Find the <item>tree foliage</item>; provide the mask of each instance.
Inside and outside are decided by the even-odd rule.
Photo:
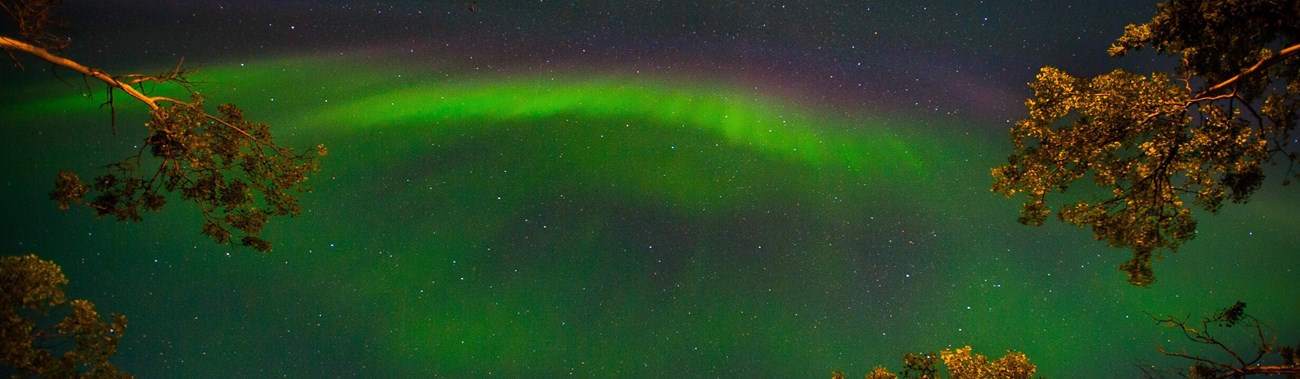
[[[875,366],[864,378],[869,379],[895,379],[899,378],[924,379],[936,379],[940,377],[940,362],[952,379],[1025,379],[1032,378],[1037,368],[1023,353],[1010,351],[1004,356],[990,362],[984,355],[974,353],[969,345],[954,350],[945,348],[939,354],[929,353],[908,353],[904,355],[904,369],[901,376],[890,371],[882,366]],[[833,378],[842,378],[844,373],[833,371]]]
[[[1300,108],[1300,22],[1300,2],[1267,0],[1169,1],[1158,6],[1157,15],[1149,23],[1128,26],[1108,52],[1115,57],[1145,47],[1182,60],[1175,72],[1144,75],[1118,70],[1090,78],[1074,76],[1052,67],[1044,67],[1030,86],[1035,95],[1025,103],[1030,115],[1010,129],[1014,152],[1005,165],[993,169],[993,191],[1009,196],[1024,194],[1020,222],[1040,226],[1055,209],[1061,221],[1092,229],[1095,237],[1114,247],[1133,249],[1133,258],[1120,266],[1132,284],[1146,286],[1155,280],[1151,261],[1196,236],[1193,206],[1215,213],[1225,201],[1244,203],[1260,186],[1265,176],[1264,163],[1286,163],[1285,185],[1297,173],[1293,165],[1300,160],[1292,145]]]
[[[973,353],[971,347],[967,346],[954,350],[943,350],[940,355],[952,379],[1030,379],[1036,371],[1036,366],[1029,361],[1024,353],[1008,351],[1006,355],[991,362],[983,355]]]
[[[63,287],[68,282],[58,265],[32,255],[0,257],[0,362],[14,370],[15,377],[78,378],[130,378],[131,376],[118,370],[109,360],[115,354],[119,340],[125,332],[127,321],[124,315],[112,314],[109,321],[104,322],[88,300],[66,300]],[[55,324],[51,314],[68,314]]]
[[[891,372],[886,368],[882,366],[875,366],[872,370],[865,375],[865,379],[898,379],[897,375]]]
[[[274,141],[267,125],[246,120],[242,110],[231,104],[218,105],[215,113],[210,113],[200,92],[194,90],[188,76],[192,72],[178,65],[175,69],[152,75],[135,74],[115,76],[55,54],[67,45],[67,39],[56,36],[49,28],[56,23],[52,12],[59,2],[50,0],[5,0],[0,3],[13,21],[14,36],[0,35],[0,48],[8,53],[16,65],[22,67],[14,52],[30,54],[59,68],[68,69],[105,84],[109,95],[105,105],[116,112],[113,93],[120,92],[150,107],[151,120],[144,124],[149,132],[139,150],[124,160],[106,166],[106,171],[87,184],[78,174],[66,171],[58,173],[50,196],[63,210],[75,205],[85,205],[99,216],[110,216],[122,221],[140,221],[144,211],[157,211],[163,208],[171,194],[196,205],[204,217],[200,231],[220,243],[237,242],[260,251],[270,251],[272,244],[259,235],[271,217],[296,216],[300,211],[297,195],[311,189],[306,185],[308,175],[318,171],[317,157],[327,153],[323,145],[315,150],[300,152],[279,145]],[[137,87],[144,83],[177,85],[190,93],[189,101],[143,94]]]
[[[931,379],[938,378],[938,368],[939,356],[931,352],[923,353],[909,353],[904,354],[903,359],[904,363],[903,378],[918,379]]]

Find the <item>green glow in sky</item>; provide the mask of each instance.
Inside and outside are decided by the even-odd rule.
[[[862,125],[852,125],[805,113],[789,104],[757,98],[755,94],[723,89],[716,86],[682,85],[669,82],[605,77],[594,79],[575,78],[565,79],[544,78],[506,79],[489,84],[471,83],[433,84],[381,93],[334,107],[312,119],[312,123],[362,128],[395,124],[434,127],[439,123],[475,124],[556,118],[585,119],[631,119],[638,123],[700,130],[733,145],[741,146],[819,166],[834,165],[853,171],[905,170],[910,175],[916,175],[923,169],[921,160],[894,131]]]
[[[1141,312],[1192,312],[1246,300],[1266,318],[1293,312],[1293,273],[1269,271],[1267,265],[1297,267],[1296,257],[1240,262],[1241,273],[1208,272],[1220,249],[1237,246],[1266,250],[1285,242],[1283,226],[1250,224],[1251,217],[1291,217],[1296,207],[1268,189],[1254,202],[1203,222],[1207,231],[1185,251],[1167,259],[1177,265],[1154,289],[1130,289],[1113,266],[1127,258],[1069,227],[1026,228],[1015,223],[1015,204],[988,192],[988,170],[1004,156],[1000,136],[972,135],[973,126],[950,120],[845,116],[742,90],[745,86],[609,74],[556,75],[414,82],[403,78],[437,69],[306,57],[209,66],[212,99],[240,103],[251,119],[268,121],[289,145],[331,147],[301,217],[272,225],[266,235],[278,247],[267,255],[215,246],[189,228],[194,210],[176,207],[141,224],[98,223],[83,214],[59,213],[41,199],[57,169],[103,149],[110,158],[133,139],[99,143],[62,143],[49,135],[107,129],[93,102],[65,115],[68,125],[43,126],[41,109],[71,107],[81,95],[54,88],[31,88],[31,102],[0,109],[9,139],[49,150],[6,150],[10,194],[28,199],[13,211],[36,215],[6,238],[52,256],[98,305],[132,317],[122,354],[125,364],[175,378],[223,372],[253,376],[476,377],[487,376],[732,376],[811,377],[837,369],[860,375],[876,363],[897,367],[902,353],[970,344],[990,355],[1009,348],[1026,351],[1046,376],[1068,376],[1150,354],[1163,335]],[[1247,291],[1260,282],[1280,289],[1273,294]],[[150,228],[179,225],[163,236]],[[141,121],[128,114],[118,128]]]

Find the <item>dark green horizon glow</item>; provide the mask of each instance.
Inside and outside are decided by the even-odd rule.
[[[1157,362],[1152,346],[1169,337],[1141,313],[1197,314],[1244,299],[1261,318],[1284,320],[1294,315],[1294,273],[1274,267],[1298,267],[1294,254],[1219,266],[1224,248],[1275,250],[1289,242],[1286,225],[1261,225],[1254,216],[1285,221],[1298,210],[1282,190],[1263,190],[1254,202],[1202,218],[1203,236],[1157,265],[1161,279],[1152,289],[1130,288],[1115,267],[1128,252],[1107,249],[1081,231],[1057,225],[1033,229],[1015,224],[1015,203],[988,192],[988,170],[1002,158],[1001,137],[971,136],[961,120],[843,117],[730,85],[607,74],[503,77],[409,83],[398,76],[429,69],[308,57],[210,66],[212,100],[239,103],[252,119],[266,119],[289,146],[330,146],[301,217],[272,225],[266,236],[277,244],[270,255],[215,246],[196,233],[191,210],[179,204],[138,224],[97,223],[81,212],[59,213],[41,199],[57,168],[95,169],[84,157],[116,157],[129,143],[58,143],[57,135],[105,131],[103,113],[71,111],[68,125],[43,126],[41,109],[59,109],[80,95],[61,93],[0,109],[7,139],[20,146],[50,146],[48,150],[6,150],[6,176],[21,178],[5,189],[34,220],[5,232],[10,249],[35,250],[63,265],[73,285],[69,295],[90,297],[100,308],[125,313],[131,320],[121,355],[125,368],[167,377],[237,375],[404,377],[715,376],[810,377],[838,369],[859,376],[878,363],[898,369],[902,353],[970,344],[988,356],[1012,349],[1025,351],[1045,376],[1104,375],[1138,357]],[[140,118],[124,115],[119,130]],[[1279,321],[1281,335],[1297,328]],[[347,89],[330,83],[366,83]]]

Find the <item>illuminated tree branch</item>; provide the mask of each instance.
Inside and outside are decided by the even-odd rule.
[[[138,79],[129,83],[121,81],[100,70],[91,68],[66,58],[54,54],[47,50],[28,43],[0,35],[0,49],[13,50],[26,53],[61,67],[67,68],[86,76],[100,81],[111,87],[122,91],[153,109],[158,109],[161,102],[184,103],[179,101],[165,97],[145,95],[132,86],[133,83],[138,83],[142,81],[158,81],[151,77],[143,80]]]
[[[1197,101],[1206,96],[1237,86],[1239,82],[1245,79],[1259,74],[1262,70],[1279,63],[1300,53],[1300,44],[1295,44],[1281,50],[1276,54],[1260,60],[1256,64],[1236,75],[1226,80],[1206,89],[1195,96],[1193,100]],[[1211,100],[1214,98],[1205,98],[1205,100]]]
[[[238,243],[262,251],[269,251],[272,244],[258,235],[272,217],[295,216],[301,212],[296,195],[311,190],[306,184],[308,175],[318,171],[317,157],[327,153],[323,145],[312,151],[298,152],[275,143],[267,125],[246,121],[242,110],[230,104],[222,104],[211,114],[205,108],[205,100],[192,86],[182,62],[174,69],[155,75],[134,74],[116,76],[63,57],[50,49],[63,49],[67,44],[51,44],[62,40],[45,31],[21,29],[26,39],[0,35],[0,47],[12,56],[14,52],[27,54],[105,84],[109,95],[106,104],[117,118],[113,93],[120,90],[149,108],[151,119],[145,125],[149,132],[140,150],[125,160],[105,166],[108,171],[87,184],[74,172],[59,172],[50,196],[64,210],[75,204],[87,206],[99,216],[114,216],[117,220],[140,221],[144,211],[158,211],[166,204],[170,193],[196,205],[204,218],[200,231],[220,243],[230,243],[238,233]],[[52,0],[9,0],[1,3],[20,26],[42,26],[51,24]],[[179,85],[191,94],[188,101],[162,96],[148,96],[136,86],[148,82]],[[157,163],[157,169],[145,171],[141,166]]]

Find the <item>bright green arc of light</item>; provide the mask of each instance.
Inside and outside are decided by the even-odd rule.
[[[800,215],[790,221],[835,223],[856,218],[863,203],[876,208],[905,207],[917,214],[943,214],[925,209],[954,209],[951,204],[966,200],[957,190],[970,187],[943,174],[961,171],[960,158],[972,156],[986,145],[969,143],[950,122],[837,117],[736,86],[628,76],[598,76],[485,78],[415,83],[398,79],[396,73],[418,71],[409,67],[375,67],[315,59],[254,62],[247,67],[221,66],[205,71],[205,92],[212,103],[229,101],[241,105],[251,119],[272,123],[281,142],[296,147],[324,142],[333,148],[321,177],[353,178],[319,186],[315,201],[335,201],[351,191],[375,190],[386,205],[407,204],[440,217],[391,220],[360,228],[367,236],[347,237],[348,229],[313,229],[305,241],[324,236],[384,250],[393,246],[368,239],[376,230],[409,237],[401,243],[409,249],[400,268],[375,260],[357,276],[369,279],[354,286],[370,296],[340,295],[343,290],[321,296],[341,309],[379,299],[408,299],[415,286],[465,274],[445,264],[449,259],[482,268],[479,275],[498,280],[511,291],[486,290],[449,280],[428,287],[438,304],[380,305],[403,330],[389,348],[411,355],[408,369],[417,371],[433,359],[453,373],[482,367],[557,361],[565,353],[530,353],[524,340],[563,344],[587,338],[593,332],[552,330],[582,311],[559,306],[570,283],[621,283],[609,291],[659,287],[623,283],[640,268],[618,268],[616,262],[636,262],[637,255],[605,251],[619,245],[594,237],[535,250],[558,249],[571,261],[547,262],[546,270],[522,275],[483,273],[495,266],[479,246],[512,246],[496,239],[525,231],[507,221],[557,188],[554,177],[566,176],[638,202],[659,194],[672,203],[647,202],[640,209],[594,201],[584,207],[616,211],[646,209],[688,213],[672,220],[740,233],[751,227],[722,215],[731,212],[744,216],[750,204],[790,208]],[[666,344],[569,347],[576,355],[598,356],[610,350],[627,355],[653,357],[662,346],[684,349],[715,335],[723,351],[744,350],[766,362],[779,355],[805,361],[817,358],[810,348],[825,341],[802,338],[806,324],[791,315],[801,306],[791,299],[754,299],[744,286],[757,279],[739,273],[684,285],[689,300],[631,300],[589,320],[589,326],[641,315],[648,304],[670,312],[659,328],[603,327],[596,332],[618,334],[620,341],[650,340],[652,331],[680,325],[698,336]],[[783,262],[782,283],[826,283],[854,264],[853,253],[828,246],[813,249],[819,260]],[[558,229],[574,235],[605,236],[599,213],[593,223],[558,218]],[[470,144],[475,155],[463,167],[429,158],[465,145],[440,150],[437,144]],[[390,191],[372,179],[390,173],[421,182],[420,191]],[[725,340],[735,326],[753,321],[740,315],[768,314],[753,338]],[[686,246],[684,252],[719,259],[734,244]],[[554,151],[572,153],[565,162],[552,162],[527,170],[510,164],[548,158]],[[787,234],[751,236],[723,233],[769,246],[800,237]],[[723,144],[707,154],[666,154],[672,143],[677,147]],[[696,322],[694,305],[721,299],[738,299],[707,306],[719,319]],[[711,276],[712,266],[696,263],[682,268],[682,278]],[[528,317],[491,307],[483,299],[534,310]],[[625,123],[634,123],[622,140],[602,137]],[[511,168],[509,180],[489,176],[485,168]],[[87,101],[78,94],[60,94],[40,101]],[[599,358],[630,372],[636,362]],[[609,258],[599,266],[587,262],[603,253]],[[720,358],[696,358],[695,367]],[[825,199],[839,195],[846,206]],[[448,231],[441,234],[417,234],[430,230]],[[693,141],[656,140],[663,136]],[[733,174],[736,182],[718,181]]]
[[[589,120],[617,118],[621,120],[635,119],[658,125],[698,128],[717,134],[735,146],[744,146],[778,156],[809,163],[817,167],[835,165],[852,172],[891,174],[924,175],[925,161],[897,131],[818,116],[794,110],[792,105],[760,98],[753,94],[717,86],[676,84],[672,82],[617,78],[552,80],[534,79],[507,79],[486,84],[470,82],[435,84],[380,93],[327,109],[309,120],[311,124],[361,127],[387,125],[427,125],[433,122],[466,125],[561,117]]]
[[[958,120],[838,117],[738,86],[626,75],[498,78],[457,74],[452,81],[411,82],[410,77],[442,77],[438,68],[311,56],[205,67],[201,87],[211,103],[238,103],[252,120],[269,122],[283,145],[303,147],[323,142],[332,147],[302,220],[268,233],[283,243],[276,254],[212,258],[186,256],[181,269],[161,271],[139,264],[112,273],[113,278],[167,277],[126,287],[158,292],[155,283],[176,283],[167,311],[216,303],[240,313],[216,328],[186,328],[201,321],[131,302],[119,310],[196,341],[169,355],[249,367],[243,358],[275,357],[262,351],[199,359],[200,350],[228,338],[255,341],[241,346],[267,346],[248,321],[299,328],[320,309],[337,315],[321,334],[340,338],[278,341],[270,345],[316,350],[321,343],[347,362],[375,362],[389,376],[486,371],[560,373],[578,364],[565,358],[587,357],[614,372],[646,373],[641,366],[693,368],[761,362],[769,370],[841,368],[851,358],[834,358],[834,352],[869,355],[864,361],[897,367],[897,353],[970,343],[986,355],[1007,347],[1025,351],[1048,373],[1149,353],[1150,327],[1139,312],[1202,312],[1239,296],[1268,310],[1260,319],[1283,320],[1290,310],[1275,291],[1252,295],[1248,288],[1280,288],[1295,275],[1271,268],[1297,266],[1275,256],[1243,261],[1236,271],[1259,277],[1247,284],[1210,278],[1222,250],[1271,251],[1286,241],[1240,237],[1259,233],[1259,219],[1281,219],[1295,213],[1279,191],[1205,222],[1200,243],[1168,259],[1181,260],[1153,292],[1133,295],[1102,256],[1107,251],[1065,226],[1030,231],[1013,224],[1015,207],[987,193],[988,169],[1004,146],[971,134]],[[68,136],[105,135],[108,117],[97,85],[91,98],[52,79],[15,86],[0,102],[0,117],[10,142],[11,170],[45,183],[52,169],[117,156],[138,141],[138,126],[147,116],[139,105],[123,101],[118,123],[123,135],[100,146],[69,142]],[[633,226],[667,224],[702,235],[671,253],[683,264],[663,266],[666,279],[644,275],[655,254],[620,249],[640,242],[636,234],[620,235],[605,222],[641,210],[662,211]],[[836,304],[872,294],[871,275],[901,283],[900,270],[926,264],[936,267],[893,288],[900,294],[897,320],[864,308],[848,312]],[[142,230],[139,241],[116,241],[106,250],[151,254],[200,246],[183,231],[161,238]],[[903,228],[938,232],[915,247],[882,244]],[[760,220],[799,226],[810,233],[760,228],[745,219],[769,209],[790,214]],[[248,302],[224,284],[241,292],[270,292],[268,299],[299,299],[294,308]],[[665,153],[671,144],[724,147],[695,155]],[[514,219],[545,211],[550,228],[539,230]],[[684,285],[670,298],[647,296],[680,279]],[[663,354],[702,345],[714,348],[710,355]],[[879,268],[856,259],[881,256],[860,246],[891,254]],[[800,313],[831,316],[816,331]],[[771,263],[764,275],[728,268]],[[627,122],[637,123],[618,139],[602,137]],[[686,335],[659,343],[655,331],[679,331]],[[1087,266],[1067,267],[1076,254],[1088,254]],[[578,294],[594,282],[604,287],[597,295]],[[661,194],[673,203],[646,201],[644,193]],[[1198,304],[1166,303],[1179,296],[1200,299]],[[569,183],[590,184],[589,193],[575,192]],[[192,275],[209,272],[232,273],[203,280]],[[556,200],[559,194],[581,201],[573,206]],[[158,240],[175,248],[140,248]],[[592,299],[612,300],[593,313]],[[49,188],[38,186],[23,193],[40,194]],[[588,329],[557,329],[564,322]],[[773,296],[754,296],[759,285]],[[265,359],[251,365],[284,363]]]
[[[378,67],[373,63],[345,61],[324,65],[313,58],[298,58],[261,61],[253,67],[223,65],[201,72],[201,81],[221,84],[203,88],[212,103],[232,101],[248,109],[270,105],[266,110],[287,116],[296,106],[309,114],[304,118],[286,118],[301,125],[347,128],[384,126],[475,125],[566,117],[583,120],[641,120],[652,125],[697,128],[715,134],[735,147],[748,148],[823,168],[831,166],[866,175],[926,177],[934,162],[926,162],[921,134],[906,128],[882,127],[890,122],[884,119],[831,117],[816,114],[783,99],[774,99],[732,86],[658,78],[574,75],[567,77],[478,78],[464,81],[412,83],[394,79],[393,72],[414,71],[409,67]],[[29,115],[44,108],[89,112],[98,108],[86,105],[86,96],[64,90],[53,96],[42,94],[19,108],[0,109],[0,113]],[[299,88],[269,96],[279,101],[262,105],[256,88]],[[303,83],[321,82],[321,78],[349,78],[348,83],[370,83],[358,86],[326,85],[314,88]]]

